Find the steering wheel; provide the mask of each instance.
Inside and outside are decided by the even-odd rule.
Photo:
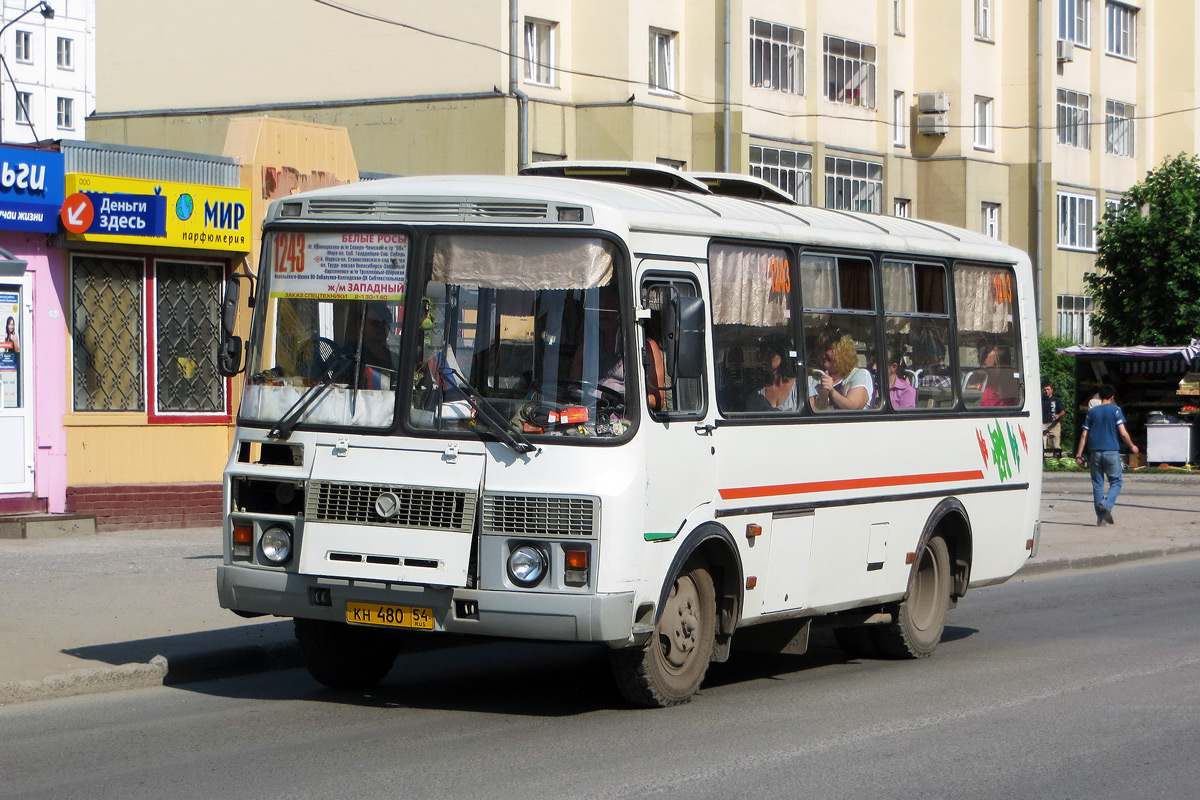
[[[596,398],[598,409],[603,410],[625,406],[625,399],[622,393],[610,387],[597,383],[572,378],[560,379],[560,387],[572,394],[574,399],[581,403],[590,395]]]
[[[316,378],[336,369],[329,379],[336,378],[344,368],[344,364],[336,363],[345,357],[340,347],[333,340],[323,337],[315,337],[298,345],[296,351],[295,367],[298,375],[303,378]]]

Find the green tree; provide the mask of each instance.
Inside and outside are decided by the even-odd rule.
[[[1072,340],[1062,337],[1040,335],[1038,340],[1041,377],[1036,390],[1041,397],[1044,383],[1048,380],[1052,384],[1055,393],[1064,404],[1064,415],[1061,420],[1061,446],[1065,454],[1073,451],[1076,436],[1076,404],[1075,357],[1057,353],[1057,348],[1065,348],[1075,344]]]
[[[1096,273],[1085,276],[1086,289],[1096,302],[1091,325],[1101,340],[1110,345],[1167,345],[1184,343],[1200,335],[1200,157],[1182,154],[1166,160],[1124,195],[1116,212],[1107,211],[1098,227]]]

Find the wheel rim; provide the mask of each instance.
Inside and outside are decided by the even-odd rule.
[[[937,606],[939,592],[938,588],[941,582],[940,566],[927,544],[922,550],[920,565],[908,600],[911,621],[918,630],[925,631],[935,625],[939,616]]]
[[[692,580],[686,577],[681,577],[674,583],[659,625],[659,638],[663,658],[667,666],[676,672],[682,670],[693,656],[697,648],[701,611],[700,596]]]

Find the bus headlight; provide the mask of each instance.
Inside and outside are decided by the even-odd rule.
[[[281,526],[272,526],[264,531],[260,539],[260,549],[263,556],[267,561],[276,564],[283,564],[290,560],[292,553],[292,537],[291,532]]]
[[[532,587],[540,583],[546,574],[548,561],[544,551],[534,545],[522,545],[513,549],[508,558],[507,568],[509,576],[513,583],[523,587]]]

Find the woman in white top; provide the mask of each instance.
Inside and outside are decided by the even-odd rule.
[[[875,385],[870,371],[857,366],[857,354],[852,336],[844,334],[827,347],[823,355],[823,369],[814,369],[809,379],[809,396],[812,407],[817,410],[855,410],[864,409],[874,395]]]

